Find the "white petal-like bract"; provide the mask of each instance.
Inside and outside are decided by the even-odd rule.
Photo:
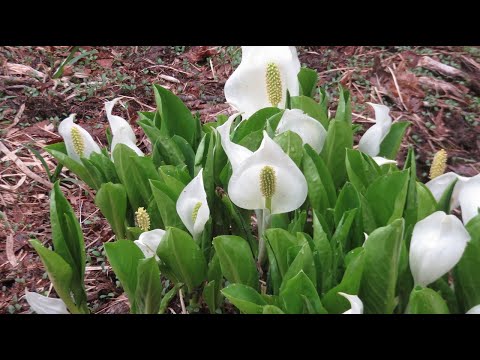
[[[66,306],[62,299],[56,298],[52,298],[39,294],[35,292],[30,292],[27,290],[25,290],[25,297],[32,310],[39,314],[70,314]]]
[[[338,294],[344,297],[349,301],[351,305],[351,309],[347,310],[342,314],[363,314],[363,303],[357,295],[350,295],[342,292],[338,292]]]
[[[76,114],[72,114],[62,121],[60,123],[58,130],[60,135],[63,137],[68,156],[81,164],[80,158],[83,157],[88,159],[92,152],[101,153],[100,147],[98,145],[93,139],[91,135],[83,128],[73,122]]]
[[[378,104],[366,103],[373,107],[375,112],[375,117],[376,123],[366,131],[360,140],[358,148],[361,151],[373,157],[375,157],[379,154],[380,150],[380,146],[382,142],[390,130],[392,122],[392,118],[389,114],[390,110],[387,106]]]
[[[145,232],[140,235],[138,240],[133,241],[142,251],[146,259],[154,256],[158,261],[158,256],[156,256],[156,251],[165,233],[165,231],[161,229],[156,229],[149,231]]]

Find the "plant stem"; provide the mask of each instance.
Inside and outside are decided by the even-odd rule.
[[[257,213],[261,215],[257,219],[259,245],[258,263],[260,267],[265,259],[266,251],[266,247],[264,235],[265,231],[271,226],[271,220],[270,211],[267,207],[267,209],[262,209]],[[271,207],[271,199],[266,198],[266,205]]]

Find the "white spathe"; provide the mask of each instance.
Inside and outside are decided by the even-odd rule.
[[[35,292],[30,292],[25,289],[25,297],[32,310],[39,314],[69,314],[66,306],[62,299],[55,298],[50,298],[46,296],[39,294]]]
[[[392,123],[392,119],[389,114],[390,110],[387,106],[378,104],[366,103],[374,108],[375,114],[375,119],[376,123],[366,131],[360,140],[358,147],[360,151],[364,152],[372,157],[377,157],[380,151],[380,146],[382,142],[390,130]]]
[[[265,197],[263,195],[261,189],[261,172],[265,167],[269,167],[274,170],[275,186],[275,190],[271,198],[271,214],[276,214],[283,213],[295,210],[303,204],[307,196],[308,189],[306,180],[303,174],[287,154],[285,154],[281,147],[272,140],[264,130],[264,138],[258,150],[253,153],[239,164],[234,167],[232,163],[233,172],[228,185],[228,193],[233,203],[241,208],[253,210],[260,209],[266,209]]]
[[[145,258],[149,258],[155,256],[156,260],[160,260],[156,254],[156,251],[165,233],[165,231],[161,229],[155,229],[150,231],[145,232],[140,235],[138,240],[133,241],[140,249],[144,253]]]
[[[240,112],[244,112],[243,117],[247,118],[260,109],[273,106],[269,101],[267,89],[266,74],[268,64],[274,63],[277,67],[280,74],[281,90],[281,100],[278,105],[279,108],[285,108],[286,95],[288,90],[291,96],[299,96],[299,84],[297,76],[301,68],[296,48],[291,46],[242,46],[242,58],[241,63],[226,82],[224,90],[226,101],[234,108]]]
[[[276,129],[276,133],[280,134],[286,131],[290,131],[294,132],[300,136],[304,144],[308,144],[319,154],[323,148],[326,138],[327,132],[321,123],[317,120],[311,117],[299,109],[286,109],[281,118]]]
[[[441,211],[437,211],[427,217],[416,224],[413,231],[410,247],[409,258],[410,268],[414,279],[415,285],[419,285],[425,287],[437,280],[453,268],[460,260],[467,244],[470,240],[470,236],[461,221],[453,215],[448,215]]]
[[[60,135],[63,137],[67,152],[68,156],[77,162],[81,163],[80,157],[83,157],[88,159],[92,152],[101,153],[100,147],[98,145],[93,139],[91,135],[85,129],[78,125],[74,123],[75,114],[71,114],[71,115],[62,121],[60,123],[58,130]],[[78,144],[83,148],[82,153],[77,153],[76,146],[78,150]],[[74,142],[77,142],[77,146],[74,145]],[[74,138],[75,136],[79,136],[79,138]],[[74,135],[72,137],[72,130]]]
[[[112,135],[111,152],[113,153],[115,146],[120,143],[125,145],[134,150],[136,154],[140,156],[144,156],[143,152],[137,147],[136,142],[136,137],[134,132],[129,123],[123,118],[112,114],[113,108],[116,104],[121,98],[116,98],[111,101],[105,103],[105,109],[107,117],[111,130]]]
[[[135,142],[137,141],[132,141],[129,135],[130,131],[132,131],[131,127],[128,124],[127,126],[123,126],[117,129],[116,133],[113,134],[111,146],[112,160],[113,158],[113,152],[117,144],[123,144],[127,146],[131,149],[139,156],[144,156],[144,154],[137,146]]]
[[[461,176],[453,172],[449,172],[436,177],[425,184],[429,189],[436,200],[439,201],[447,188],[453,181],[458,180],[454,188],[451,199],[450,208],[454,209],[460,206],[462,211],[462,220],[465,225],[475,216],[478,214],[478,209],[480,206],[480,173],[473,177],[467,177]]]
[[[397,161],[388,159],[382,157],[374,156],[373,159],[376,163],[380,166],[387,164],[397,164]]]
[[[195,240],[200,236],[204,229],[205,225],[209,218],[210,212],[207,201],[207,195],[204,188],[203,173],[203,169],[201,169],[195,178],[184,188],[179,197],[176,204],[176,211],[184,224]]]
[[[243,162],[253,154],[253,152],[246,148],[242,146],[232,142],[230,138],[230,130],[233,122],[241,113],[237,113],[230,116],[226,122],[222,125],[216,128],[216,132],[217,131],[221,138],[221,143],[224,150],[232,166],[232,171],[235,172]]]
[[[363,303],[357,295],[350,295],[342,292],[338,292],[338,294],[344,297],[349,301],[351,305],[351,309],[347,310],[342,314],[363,314]]]
[[[478,305],[477,305],[472,308],[465,313],[467,314],[479,314],[480,316],[480,304]]]

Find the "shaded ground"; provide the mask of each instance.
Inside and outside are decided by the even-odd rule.
[[[103,108],[103,102],[123,94],[123,108],[117,106],[115,112],[135,124],[137,111],[149,111],[155,106],[151,84],[158,83],[179,95],[191,110],[199,113],[205,122],[219,115],[231,113],[223,95],[223,84],[240,61],[241,53],[239,47],[90,47],[84,46],[74,54],[75,63],[64,67],[61,76],[57,73],[59,66],[72,52],[72,47],[0,47],[0,313],[25,313],[31,311],[23,298],[25,286],[31,291],[53,291],[39,259],[27,240],[35,237],[45,244],[50,243],[49,206],[49,181],[42,163],[29,147],[35,149],[53,174],[56,163],[41,147],[62,140],[57,134],[58,121],[75,112],[79,121],[99,142],[106,143],[104,131],[108,124]],[[331,112],[335,111],[339,81],[352,92],[354,121],[368,128],[374,115],[366,102],[383,103],[391,107],[394,120],[407,120],[411,122],[398,159],[402,164],[408,144],[414,144],[418,158],[418,176],[425,180],[433,153],[444,147],[450,155],[448,169],[469,177],[480,172],[480,47],[299,47],[301,63],[319,71],[320,85],[325,86],[331,98]],[[114,239],[110,227],[93,204],[93,195],[86,186],[72,179],[73,175],[65,171],[59,176],[71,180],[62,182],[62,188],[81,222],[88,254],[86,281],[88,298],[95,313],[128,312],[128,306],[114,275],[105,260],[103,243]],[[142,147],[150,146],[141,130],[135,126]],[[180,312],[174,301],[170,312]]]

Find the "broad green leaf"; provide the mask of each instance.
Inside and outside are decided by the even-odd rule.
[[[328,115],[323,106],[318,103],[313,99],[309,97],[305,96],[297,96],[291,98],[292,109],[299,109],[311,117],[317,120],[321,123],[325,130],[329,129],[328,128]]]
[[[45,151],[51,154],[60,163],[74,173],[89,186],[95,190],[99,188],[101,184],[101,181],[92,176],[85,166],[68,157],[64,142],[50,145],[44,147]]]
[[[99,189],[95,197],[95,203],[108,221],[115,234],[117,239],[125,239],[126,236],[125,231],[125,223],[127,208],[127,195],[124,186],[121,184],[105,183]]]
[[[193,150],[191,145],[183,138],[177,135],[173,135],[172,139],[176,144],[178,148],[182,153],[184,158],[184,163],[187,165],[190,176],[193,176],[194,168],[195,154]]]
[[[90,156],[89,161],[97,167],[101,171],[106,182],[119,183],[119,180],[114,164],[110,158],[104,154],[92,153]]]
[[[52,239],[55,252],[63,258],[69,265],[72,271],[72,280],[74,284],[83,284],[83,280],[84,276],[86,259],[85,248],[82,230],[73,210],[71,206],[64,196],[57,180],[50,195],[50,217],[52,232]]]
[[[171,136],[177,135],[183,137],[192,146],[194,143],[196,128],[195,120],[190,111],[178,97],[171,92],[159,85],[153,85],[157,110],[161,117],[161,122],[162,132],[164,127],[166,128],[166,132]]]
[[[417,215],[417,222],[422,220],[437,210],[437,203],[430,190],[422,183],[417,181],[416,184],[417,204],[418,202]]]
[[[255,257],[258,255],[258,241],[253,237],[252,232],[251,225],[242,215],[239,208],[231,202],[230,198],[228,197],[227,193],[223,193],[217,196],[221,196],[221,201],[237,228],[242,238],[246,238]]]
[[[259,131],[255,131],[248,134],[239,141],[238,144],[254,152],[255,151],[259,148],[263,139],[264,135],[262,130],[257,130]]]
[[[344,213],[353,209],[357,209],[360,214],[361,210],[361,204],[359,195],[356,189],[351,183],[347,182],[343,187],[338,196],[334,211],[334,219],[336,224],[338,225]],[[362,217],[359,213],[355,219],[350,233],[349,240],[346,242],[347,246],[344,250],[348,250],[354,247],[361,246],[364,238],[364,231],[363,226]]]
[[[284,314],[284,313],[281,309],[276,306],[272,305],[266,305],[263,307],[263,311],[262,314]]]
[[[307,217],[306,211],[305,210],[301,211],[297,210],[295,211],[295,215],[294,217],[288,226],[287,230],[291,233],[294,234],[298,232],[303,232],[306,223]]]
[[[305,297],[311,305],[315,313],[319,314],[326,313],[326,311],[323,307],[314,284],[312,282],[308,276],[301,269],[298,274],[288,280],[282,288],[280,292],[280,296],[282,300],[285,311],[290,314],[300,314],[304,313],[304,302],[303,297]]]
[[[313,250],[313,254],[317,272],[317,289],[322,293],[326,292],[331,287],[332,277],[333,252],[327,235],[318,217],[316,210],[313,210],[313,241],[315,249]]]
[[[150,258],[141,260],[138,261],[137,276],[138,274],[135,297],[135,301],[137,308],[137,313],[146,314],[156,314],[159,312],[161,299],[162,287],[160,272],[154,256]]]
[[[427,288],[416,287],[416,288],[412,290],[407,310],[407,314],[449,314],[449,310],[447,305],[444,299],[435,291],[431,289]]]
[[[303,152],[303,141],[299,135],[291,131],[286,131],[276,136],[273,139],[292,160],[299,168],[302,162]]]
[[[451,200],[455,186],[458,180],[459,179],[455,179],[452,183],[448,185],[438,202],[437,209],[437,211],[444,211],[447,215],[448,213],[449,215],[450,211]]]
[[[381,176],[370,185],[365,196],[369,204],[376,223],[379,226],[384,226],[397,219],[402,217],[405,205],[409,180],[409,173],[408,169],[403,171],[397,172]]]
[[[415,155],[415,151],[410,146],[405,163],[404,170],[409,169],[409,180],[406,200],[403,217],[404,217],[405,221],[406,239],[408,244],[410,243],[410,239],[414,226],[417,221],[418,215],[418,208],[417,183],[416,168]]]
[[[219,260],[223,275],[231,283],[237,283],[246,285],[256,289],[258,288],[258,273],[251,249],[247,241],[241,237],[230,235],[223,235],[214,238],[213,243],[214,248]]]
[[[236,143],[240,143],[246,136],[255,132],[262,132],[265,128],[266,123],[269,118],[276,114],[280,112],[281,110],[275,107],[267,107],[269,108],[264,108],[258,111],[253,114],[247,119],[241,122],[235,130],[233,134],[232,141]]]
[[[390,130],[380,145],[380,151],[378,156],[387,158],[388,159],[395,159],[399,148],[406,130],[410,124],[410,122],[399,121],[401,122],[394,122],[391,127]]]
[[[455,290],[459,304],[464,313],[480,303],[480,219],[480,215],[478,215],[469,221],[466,227],[467,230],[471,236],[471,240],[469,241],[461,259],[454,269]]]
[[[280,293],[284,288],[289,280],[294,277],[302,270],[309,277],[313,284],[316,284],[316,272],[315,265],[312,252],[310,247],[308,243],[305,243],[300,249],[284,275],[280,289]]]
[[[365,313],[387,314],[391,314],[395,307],[395,292],[398,275],[399,262],[404,229],[404,219],[398,219],[387,226],[379,228],[370,234],[368,240],[364,243],[365,253],[365,261],[359,297],[363,301],[365,309]]]
[[[167,309],[169,304],[173,299],[176,295],[179,290],[183,287],[183,283],[176,283],[173,288],[168,291],[162,298],[160,303],[159,314],[164,314]]]
[[[206,261],[200,248],[190,235],[184,231],[173,227],[169,227],[166,232],[157,250],[157,254],[162,262],[171,270],[175,277],[187,286],[189,292],[191,292],[205,280],[207,273],[207,266]]]
[[[366,190],[369,186],[380,174],[380,170],[378,166],[375,162],[369,162],[369,156],[357,150],[347,149],[346,154],[346,168],[349,180],[356,188],[361,194],[365,194]]]
[[[263,307],[268,304],[258,292],[252,288],[248,286],[240,284],[232,284],[227,287],[221,290],[222,294],[235,306],[243,313],[250,314],[263,314]]]
[[[340,284],[333,288],[322,298],[322,302],[329,313],[341,314],[351,308],[348,300],[337,293],[341,292],[346,293],[351,295],[355,295],[359,293],[362,276],[365,260],[365,254],[363,249],[360,250],[350,262],[347,267]]]
[[[152,154],[152,160],[156,167],[163,165],[181,165],[185,164],[186,159],[177,143],[171,138],[163,135],[158,137],[153,147]]]
[[[310,68],[302,67],[297,75],[300,86],[300,94],[312,98],[314,96],[318,80],[318,75],[316,71]],[[293,101],[294,97],[293,96],[291,100],[292,104],[292,107],[294,107]]]
[[[288,248],[297,245],[297,241],[295,236],[291,235],[291,233],[285,230],[277,228],[266,229],[265,235],[267,246],[272,250],[272,254],[274,257],[278,267],[278,269],[282,277],[284,276],[288,269],[288,261],[287,256]]]
[[[132,313],[136,313],[137,305],[136,307],[135,297],[137,286],[138,277],[137,273],[139,260],[145,258],[142,252],[135,243],[129,240],[119,240],[114,242],[105,243],[104,246],[109,262],[112,268],[124,289],[130,302]]]
[[[176,201],[172,200],[172,199],[168,193],[168,189],[165,188],[165,184],[156,181],[152,181],[151,184],[154,200],[155,200],[164,225],[165,227],[170,226],[184,228],[183,223],[177,213],[176,208]]]
[[[71,313],[79,313],[77,307],[73,301],[70,292],[72,280],[72,270],[69,264],[58,254],[46,248],[37,240],[30,240],[30,244],[32,245],[39,255],[41,260],[56,291],[59,296],[64,302]]]
[[[160,177],[151,159],[152,158],[138,156],[132,149],[123,144],[118,144],[113,151],[113,156],[115,160],[115,166],[118,175],[127,193],[130,204],[135,211],[140,207],[147,207],[152,193],[149,181],[152,180],[160,180]]]
[[[358,209],[353,209],[345,212],[342,217],[339,223],[331,240],[331,246],[333,253],[333,262],[332,266],[333,276],[333,280],[335,283],[340,280],[339,277],[341,268],[342,268],[344,260],[344,254],[348,248],[347,240],[352,227],[352,225],[358,213]]]

